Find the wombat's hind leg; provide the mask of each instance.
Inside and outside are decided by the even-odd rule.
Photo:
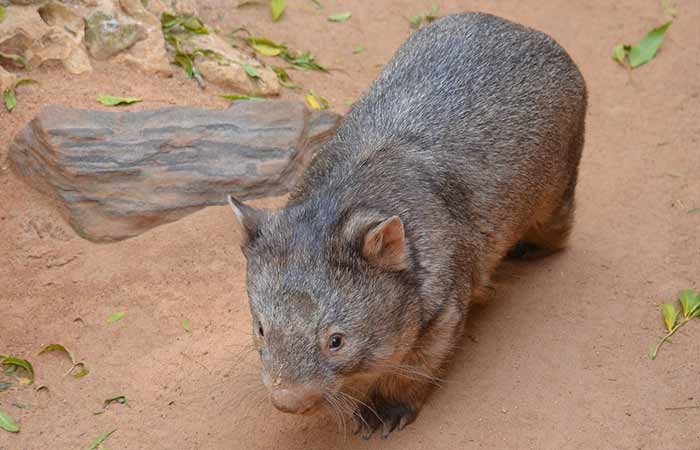
[[[507,257],[512,258],[530,260],[546,256],[556,252],[564,248],[568,240],[573,225],[574,209],[574,188],[568,189],[560,206],[556,208],[547,220],[543,223],[537,222],[528,229],[522,239],[517,242],[508,252]]]

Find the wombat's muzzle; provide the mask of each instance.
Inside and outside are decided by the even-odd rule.
[[[276,387],[272,388],[270,397],[273,404],[279,410],[287,413],[300,414],[309,414],[315,411],[321,403],[323,396],[319,389],[311,386],[297,385],[298,386],[280,387]]]

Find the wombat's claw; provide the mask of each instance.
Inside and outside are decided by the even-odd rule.
[[[415,409],[408,405],[401,403],[394,403],[381,406],[375,409],[371,409],[365,406],[361,407],[356,414],[355,419],[355,429],[354,434],[360,434],[361,437],[366,440],[370,439],[373,433],[381,427],[381,435],[384,440],[396,429],[401,430],[414,421],[417,415]]]

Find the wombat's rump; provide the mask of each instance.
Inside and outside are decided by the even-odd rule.
[[[278,409],[303,414],[324,406],[352,412],[365,437],[380,427],[384,435],[413,421],[435,383],[439,383],[461,334],[468,303],[488,289],[490,275],[505,254],[530,258],[563,248],[572,225],[577,170],[583,144],[587,97],[584,79],[566,52],[549,36],[489,14],[453,14],[417,31],[406,41],[372,86],[345,117],[335,137],[316,155],[284,209],[276,212],[257,210],[230,199],[244,233],[242,248],[248,260],[247,279],[255,340],[263,364],[263,378]]]

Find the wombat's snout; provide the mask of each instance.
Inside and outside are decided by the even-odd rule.
[[[271,399],[274,406],[281,411],[296,414],[307,414],[313,412],[320,404],[323,397],[321,392],[317,389],[311,386],[306,386],[302,385],[300,386],[273,388],[271,392]]]

